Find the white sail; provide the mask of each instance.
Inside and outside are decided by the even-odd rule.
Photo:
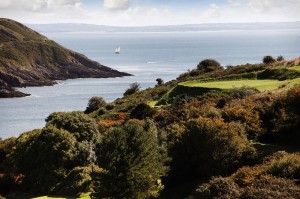
[[[118,47],[115,49],[115,53],[117,54],[120,53],[121,49],[122,48]]]

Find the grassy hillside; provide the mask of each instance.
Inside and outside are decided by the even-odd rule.
[[[67,49],[41,35],[40,34],[17,22],[9,19],[0,18],[0,97],[9,97],[12,90],[11,87],[35,86],[52,85],[54,80],[58,80],[72,78],[76,78],[95,77],[99,78],[124,76],[129,74],[117,71],[93,61],[83,55]]]

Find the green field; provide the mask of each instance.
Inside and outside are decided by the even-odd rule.
[[[292,86],[300,83],[300,78],[296,79],[283,81],[275,80],[269,80],[271,79],[265,80],[244,80],[224,81],[205,82],[197,81],[189,81],[181,83],[180,85],[191,87],[214,88],[223,89],[231,89],[235,87],[238,87],[247,86],[255,88],[261,91],[269,90],[273,90],[278,88],[283,85]]]

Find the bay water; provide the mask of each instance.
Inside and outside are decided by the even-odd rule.
[[[300,57],[300,30],[267,30],[262,31],[256,30],[248,31],[214,31],[170,33],[52,33],[42,33],[49,38],[70,49],[81,53],[92,59],[112,68],[133,74],[134,76],[118,78],[106,78],[102,79],[96,78],[76,79],[60,81],[54,86],[18,88],[21,91],[32,95],[28,97],[20,98],[0,99],[0,139],[19,135],[23,132],[38,128],[42,128],[45,124],[45,119],[51,112],[62,111],[85,110],[89,99],[93,96],[100,96],[109,102],[121,97],[130,84],[135,82],[140,83],[142,89],[155,86],[157,78],[162,78],[165,82],[176,78],[182,73],[195,68],[200,61],[207,58],[217,59],[223,66],[250,63],[260,63],[264,55],[271,55],[275,57],[281,55],[288,59]],[[114,51],[117,46],[121,46],[121,53],[115,55]]]

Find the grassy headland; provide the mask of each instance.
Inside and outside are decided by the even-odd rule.
[[[129,74],[117,71],[91,60],[83,55],[67,49],[23,25],[10,19],[0,18],[0,97],[21,97],[26,95],[13,89],[12,87],[37,86],[53,85],[55,80],[59,80],[77,78],[98,77],[96,78],[118,77],[130,75]]]

